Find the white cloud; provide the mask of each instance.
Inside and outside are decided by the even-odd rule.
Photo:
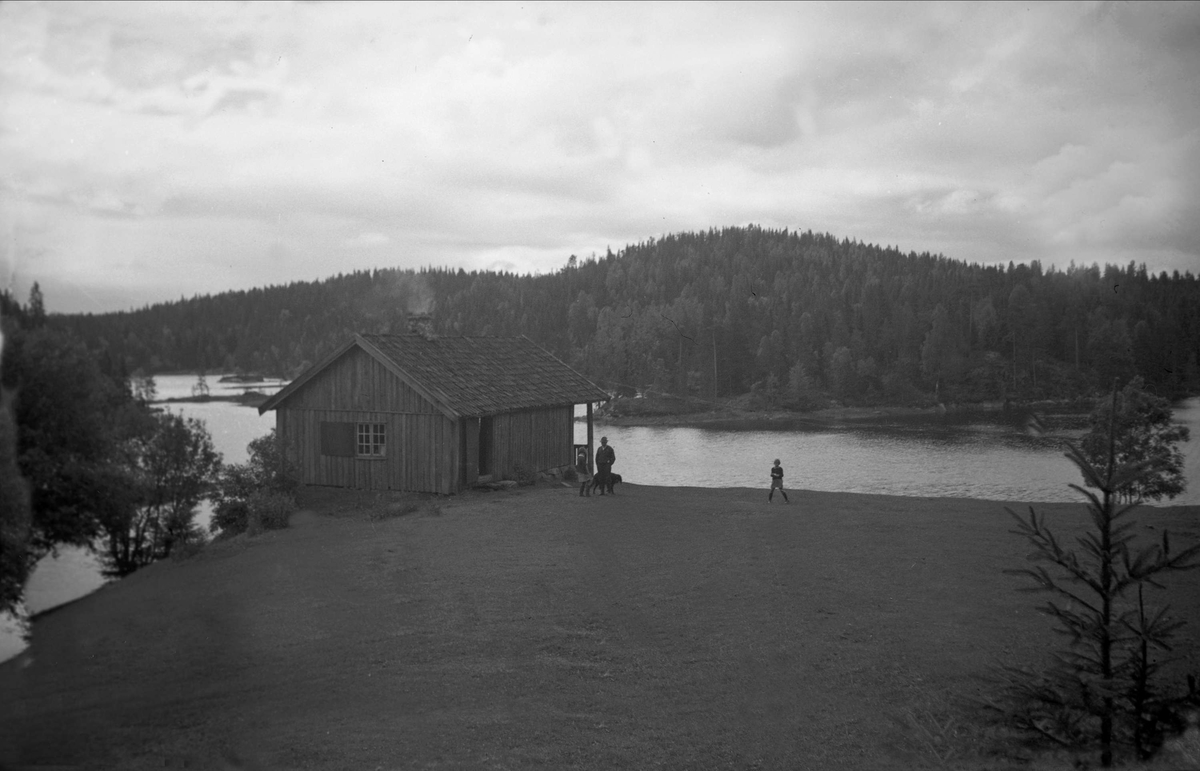
[[[349,248],[366,248],[382,246],[389,244],[391,240],[387,235],[376,232],[370,232],[368,233],[362,233],[352,238],[348,239],[344,242],[345,246]]]
[[[1198,103],[1191,94],[1200,65],[1194,38],[1200,7],[1049,5],[729,5],[155,4],[0,5],[0,214],[8,261],[25,284],[54,272],[105,287],[117,277],[139,299],[186,281],[187,294],[389,264],[507,265],[541,271],[575,254],[680,230],[749,222],[819,230],[967,259],[1128,260],[1133,254],[1176,264],[1200,251],[1189,207],[1196,195]],[[222,271],[191,273],[185,266],[225,260]]]

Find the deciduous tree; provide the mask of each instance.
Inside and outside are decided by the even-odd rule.
[[[31,568],[28,552],[31,523],[28,486],[19,469],[17,459],[16,423],[11,408],[11,396],[0,389],[0,499],[3,509],[0,513],[0,614],[18,612],[25,583]]]
[[[118,474],[114,470],[121,443],[138,429],[138,411],[127,391],[101,373],[94,358],[84,346],[59,330],[46,327],[20,330],[7,338],[0,369],[3,385],[15,393],[14,413],[18,430],[18,466],[31,488],[32,524],[29,559],[36,560],[60,545],[88,546],[99,531],[97,512]]]
[[[163,411],[155,414],[151,431],[130,441],[125,453],[131,472],[132,485],[126,495],[110,496],[111,504],[105,509],[101,523],[105,546],[103,554],[107,573],[114,576],[124,576],[159,559],[167,557],[177,545],[203,537],[194,522],[196,507],[211,489],[221,467],[221,457],[202,421]]]
[[[1171,499],[1183,492],[1187,481],[1183,472],[1183,457],[1179,444],[1189,440],[1189,428],[1173,423],[1171,406],[1167,400],[1146,392],[1141,378],[1136,378],[1115,394],[1115,400],[1107,399],[1100,402],[1090,417],[1091,430],[1080,442],[1080,449],[1087,460],[1094,465],[1103,465],[1111,444],[1116,454],[1116,463],[1121,464],[1146,461],[1152,464],[1146,473],[1118,489],[1117,494],[1128,501]]]

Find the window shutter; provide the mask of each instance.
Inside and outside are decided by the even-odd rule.
[[[326,456],[349,457],[355,457],[356,447],[355,423],[343,422],[329,422],[321,421],[320,428],[321,454]]]

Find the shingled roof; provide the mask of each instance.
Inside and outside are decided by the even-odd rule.
[[[396,335],[360,334],[321,363],[311,368],[260,406],[260,413],[273,409],[314,375],[331,364],[356,345],[416,387],[432,395],[446,408],[460,416],[477,416],[538,407],[601,401],[610,398],[607,393],[526,337],[429,337],[418,334]]]

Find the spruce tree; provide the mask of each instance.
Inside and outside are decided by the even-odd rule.
[[[1173,553],[1169,533],[1164,530],[1160,544],[1137,544],[1131,513],[1138,504],[1118,505],[1119,493],[1156,473],[1161,458],[1119,461],[1116,425],[1111,422],[1103,467],[1097,468],[1079,448],[1069,442],[1067,456],[1081,472],[1087,487],[1069,485],[1085,498],[1092,526],[1069,549],[1030,506],[1028,519],[1007,508],[1018,524],[1013,532],[1027,539],[1034,549],[1030,557],[1039,566],[1004,571],[1030,579],[1033,585],[1023,591],[1046,592],[1053,596],[1038,609],[1056,620],[1055,631],[1066,638],[1067,645],[1053,654],[1052,663],[1040,673],[1011,667],[1002,670],[1006,699],[990,705],[1001,710],[1014,724],[1068,748],[1099,749],[1101,765],[1111,767],[1116,747],[1129,746],[1141,760],[1150,755],[1185,697],[1163,690],[1156,679],[1174,634],[1182,624],[1169,616],[1169,608],[1147,609],[1144,587],[1164,588],[1160,581],[1165,573],[1200,567],[1200,544]],[[1110,415],[1116,415],[1116,388]]]

